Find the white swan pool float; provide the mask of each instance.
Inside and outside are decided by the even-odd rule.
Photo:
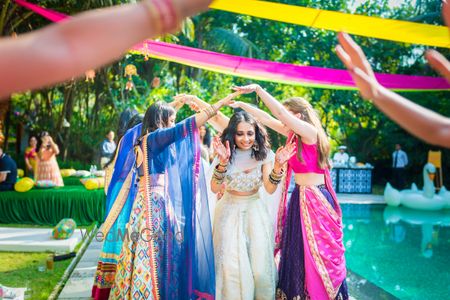
[[[402,205],[409,208],[421,210],[426,210],[433,211],[445,209],[450,209],[450,193],[443,186],[438,194],[435,193],[435,187],[433,181],[436,170],[435,166],[428,162],[423,169],[424,189],[420,191],[414,183],[410,189],[399,191],[395,189],[388,183],[387,184],[384,193],[384,199],[389,206],[397,206]]]

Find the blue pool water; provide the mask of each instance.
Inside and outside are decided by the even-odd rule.
[[[347,268],[353,273],[399,299],[450,299],[450,211],[429,212],[413,210],[402,207],[388,207],[384,205],[367,205],[343,204],[344,238],[346,249]],[[377,295],[373,295],[373,299],[380,299]]]

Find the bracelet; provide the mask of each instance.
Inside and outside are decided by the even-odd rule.
[[[216,166],[215,170],[214,168],[214,173],[216,173],[223,174],[227,172],[227,169],[223,169],[222,171],[218,169],[218,166]]]
[[[281,179],[277,179],[273,178],[272,174],[270,174],[269,177],[269,181],[274,185],[278,185],[281,181]]]
[[[219,166],[220,166],[224,168],[225,170],[227,168],[228,164],[229,163],[223,164],[219,161],[218,167]]]
[[[205,112],[208,118],[210,118],[216,115],[217,114],[217,110],[214,109],[213,106],[209,105],[210,106],[205,107],[203,111]]]
[[[151,18],[155,20],[155,26],[157,27],[157,31],[161,33],[173,30],[173,29],[177,28],[177,17],[174,6],[172,0],[144,0],[142,2],[146,8],[149,13]]]
[[[220,185],[223,183],[224,179],[218,179],[214,177],[213,180],[214,182]]]
[[[218,179],[223,179],[226,175],[227,170],[221,171],[219,171],[216,167],[213,172],[213,176]]]
[[[145,8],[149,15],[151,20],[153,20],[153,24],[156,28],[156,31],[159,33],[163,31],[161,19],[162,18],[160,10],[157,9],[154,5],[153,1],[149,0],[144,0],[140,2],[145,6]]]
[[[281,180],[283,176],[278,176],[271,173],[270,175],[273,179],[277,180]]]
[[[175,29],[179,28],[178,23],[178,21],[179,17],[173,4],[173,0],[165,0],[166,3],[168,7],[169,12],[171,16],[171,19],[173,24],[171,24],[172,28],[170,28],[175,30]]]
[[[169,32],[176,29],[177,25],[177,21],[175,11],[174,9],[172,0],[153,0],[160,11],[162,16],[161,20],[164,26],[163,27],[164,32]]]
[[[217,181],[223,181],[225,178],[225,173],[221,174],[214,172],[213,176],[213,180],[214,179]]]
[[[273,178],[277,180],[281,180],[284,174],[284,172],[283,168],[279,174],[276,173],[274,169],[273,168],[270,174],[272,177]]]
[[[213,176],[213,179],[217,180],[215,181],[223,182],[225,178],[225,176]]]
[[[214,176],[213,178],[216,182],[220,182],[220,183],[224,181],[225,177],[218,177]]]

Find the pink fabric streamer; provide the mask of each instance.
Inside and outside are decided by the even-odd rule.
[[[59,22],[67,18],[68,18],[68,16],[62,13],[61,13],[47,9],[42,7],[28,2],[23,0],[14,0],[18,5],[22,6],[31,10],[49,20],[55,22]]]
[[[289,64],[241,57],[161,42],[147,40],[133,47],[131,51],[150,56],[156,58],[175,62],[199,68],[252,79],[314,87],[338,89],[357,89],[350,75],[347,70]],[[390,89],[400,91],[417,91],[450,90],[450,84],[445,79],[437,77],[405,75],[375,73],[378,81],[384,86]],[[27,2],[23,0],[15,0],[16,3],[33,11],[52,21],[58,22],[63,20],[69,16]]]
[[[296,65],[241,57],[173,44],[158,42],[148,40],[132,48],[137,52],[158,58],[166,59],[197,67],[204,68],[209,70],[223,72],[237,76],[282,83],[339,89],[356,89],[352,78],[347,70],[333,69],[318,67]],[[376,73],[376,76],[380,83],[387,88],[395,90],[413,91],[428,90],[445,90],[450,89],[450,85],[443,78],[420,76],[385,74]]]

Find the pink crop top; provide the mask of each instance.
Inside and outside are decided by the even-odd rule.
[[[297,150],[295,153],[289,160],[289,165],[295,173],[311,173],[324,174],[325,170],[320,168],[318,164],[318,157],[317,144],[313,144],[309,145],[302,142],[302,152],[301,152],[304,163],[301,163],[297,157]]]

